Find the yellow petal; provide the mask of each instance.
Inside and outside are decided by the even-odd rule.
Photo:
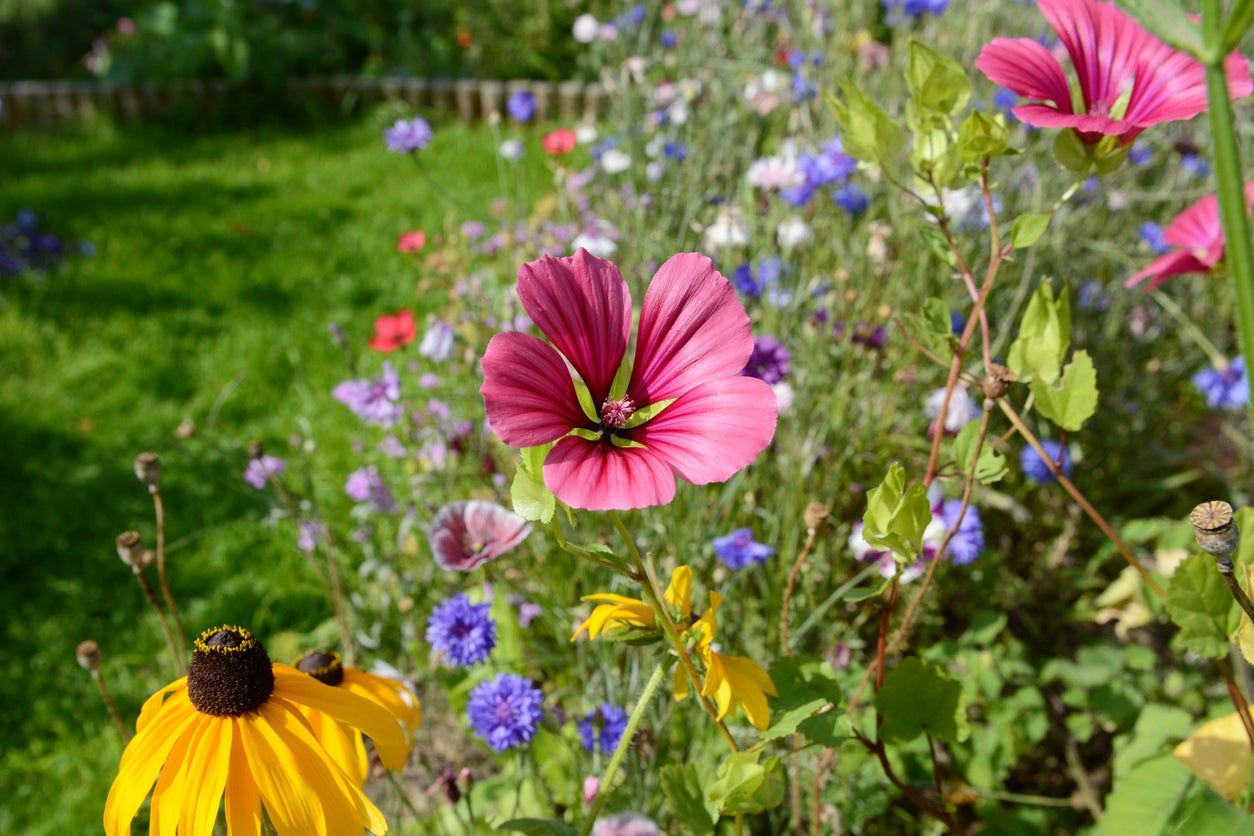
[[[201,718],[200,722],[194,723],[181,735],[166,760],[152,795],[150,807],[150,836],[173,836],[176,832],[184,802],[187,776],[190,770],[189,755],[209,723],[207,718]]]
[[[1250,660],[1254,659],[1254,624],[1252,624],[1249,616],[1242,612],[1240,618],[1238,629],[1236,633],[1236,643],[1247,662],[1254,663]],[[1254,566],[1245,566],[1246,580],[1245,587],[1247,592],[1254,587]]]
[[[409,731],[417,728],[421,721],[421,707],[418,699],[406,684],[394,679],[373,674],[346,666],[344,670],[344,679],[340,686],[360,696],[372,699],[390,711]]]
[[[136,723],[136,732],[142,731],[147,724],[156,716],[157,711],[163,704],[167,696],[180,692],[186,691],[187,680],[185,676],[170,683],[152,695],[143,705]]]
[[[1221,796],[1230,801],[1237,799],[1245,790],[1254,761],[1243,725],[1238,715],[1234,713],[1205,723],[1173,749],[1173,755],[1185,764],[1192,773],[1215,789]]]
[[[722,657],[723,668],[730,690],[746,717],[758,730],[763,730],[769,726],[769,710],[766,693],[776,695],[774,686],[766,672],[752,661],[744,657]]]
[[[682,701],[687,698],[689,691],[688,679],[685,671],[682,665],[676,667],[673,676],[673,692],[674,698],[678,701]]]
[[[130,824],[155,781],[164,762],[185,731],[200,716],[185,696],[167,701],[140,733],[130,741],[123,753],[118,772],[107,799],[104,816],[104,827],[108,836],[130,836]]]
[[[303,780],[294,755],[282,742],[260,713],[249,713],[236,718],[247,761],[272,824],[280,836],[301,836],[306,833],[327,836],[326,823],[320,799]]]
[[[258,788],[249,766],[242,741],[243,723],[239,718],[232,718],[233,738],[230,754],[229,773],[225,791],[225,817],[227,828],[227,836],[261,836],[261,802]]]
[[[678,566],[673,574],[664,595],[665,601],[679,610],[686,619],[691,613],[692,569],[687,566]]]
[[[308,709],[303,709],[302,713],[309,723],[313,735],[334,763],[340,767],[356,786],[363,786],[367,777],[368,763],[360,732],[345,726],[327,715]]]
[[[383,763],[388,769],[397,770],[402,769],[410,753],[407,737],[394,716],[385,709],[369,700],[343,689],[326,685],[305,674],[285,665],[274,665],[274,671],[276,680],[274,696],[281,697],[299,705],[315,709],[361,731],[372,739]]]
[[[212,836],[227,776],[233,725],[227,718],[212,717],[203,723],[204,730],[190,752],[189,769],[179,827],[180,836]]]
[[[722,595],[714,591],[710,591],[710,606],[694,625],[694,629],[699,633],[698,649],[703,651],[707,649],[714,639],[717,632],[717,612],[724,599]]]

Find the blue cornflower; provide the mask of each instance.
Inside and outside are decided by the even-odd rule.
[[[1024,447],[1020,453],[1020,466],[1025,476],[1035,483],[1042,484],[1053,482],[1057,479],[1034,448],[1030,445]],[[1055,440],[1042,440],[1041,444],[1052,461],[1058,464],[1064,475],[1070,477],[1074,464],[1065,446]]]
[[[1135,146],[1129,152],[1127,158],[1130,165],[1137,166],[1147,165],[1152,160],[1152,152],[1150,148],[1142,146]]]
[[[804,206],[818,190],[829,186],[844,183],[857,169],[857,160],[845,153],[840,138],[833,138],[824,144],[818,153],[801,154],[798,159],[798,170],[802,177],[802,183],[788,188],[781,191],[781,198],[796,206]]]
[[[992,99],[994,106],[1000,110],[1009,112],[1014,107],[1017,102],[1017,95],[1012,91],[1003,87],[998,87],[993,94]]]
[[[666,157],[677,162],[682,162],[686,159],[687,153],[686,147],[683,143],[673,142],[668,142],[664,144],[663,152]]]
[[[982,521],[978,509],[972,505],[967,507],[957,532],[950,541],[948,554],[954,565],[965,565],[971,563],[982,553],[985,543]],[[957,521],[962,504],[961,499],[949,499],[942,503],[940,511],[941,520],[948,532]]]
[[[1170,246],[1165,242],[1163,228],[1157,223],[1150,221],[1145,221],[1140,226],[1140,237],[1153,254],[1162,254],[1170,251]]]
[[[1204,178],[1210,173],[1210,167],[1206,161],[1197,154],[1192,153],[1181,154],[1180,163],[1180,167],[1186,172],[1199,178]]]
[[[410,153],[426,148],[433,136],[433,132],[428,122],[420,116],[408,120],[400,119],[385,131],[384,136],[387,147],[390,151],[401,153]]]
[[[672,49],[677,46],[679,39],[676,33],[673,30],[667,29],[661,33],[659,40],[661,45],[665,49]]]
[[[509,96],[506,106],[509,116],[517,122],[529,122],[534,115],[536,107],[535,95],[528,91],[516,91]]]
[[[490,603],[472,604],[464,593],[459,593],[446,601],[435,609],[428,621],[426,639],[436,651],[444,655],[455,665],[470,666],[486,660],[495,645],[495,623],[489,615]]]
[[[1246,406],[1249,401],[1249,383],[1243,357],[1238,357],[1229,362],[1224,369],[1207,368],[1195,373],[1192,378],[1193,383],[1205,397],[1210,408],[1238,410]]]
[[[513,674],[503,673],[479,684],[471,691],[467,705],[467,715],[474,732],[483,739],[492,750],[499,752],[525,745],[533,738],[544,715],[542,692],[528,679]]]
[[[606,701],[595,709],[587,713],[577,724],[582,746],[589,754],[599,748],[602,753],[608,754],[614,751],[627,726],[628,716],[625,710]]]
[[[955,337],[960,337],[965,327],[966,321],[964,315],[958,311],[951,311],[950,318],[951,331]]]
[[[754,347],[742,375],[757,378],[769,384],[774,384],[783,380],[790,370],[791,352],[777,339],[770,334],[754,338]]]
[[[859,216],[869,208],[869,197],[856,184],[848,183],[833,191],[832,198],[837,205],[852,216]]]
[[[739,528],[724,536],[714,538],[713,543],[716,556],[731,569],[738,570],[750,564],[762,564],[775,553],[775,549],[771,547],[753,540],[750,528]]]

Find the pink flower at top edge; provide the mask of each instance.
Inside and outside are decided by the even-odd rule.
[[[542,139],[542,146],[545,152],[551,156],[558,156],[566,154],[574,150],[577,142],[576,132],[568,128],[559,128],[545,135]]]
[[[1150,278],[1144,289],[1149,292],[1171,277],[1192,273],[1209,273],[1224,257],[1224,235],[1219,215],[1217,196],[1209,194],[1180,213],[1163,232],[1163,241],[1174,249],[1152,261],[1149,265],[1126,280],[1123,286],[1131,288]],[[1246,183],[1245,196],[1247,214],[1254,203],[1254,181]]]
[[[572,258],[545,257],[520,267],[516,290],[526,312],[552,344],[516,331],[494,335],[483,358],[484,380],[481,389],[491,427],[506,445],[523,448],[555,443],[543,465],[543,479],[559,500],[572,507],[593,510],[630,509],[670,503],[674,496],[676,475],[696,485],[723,482],[745,467],[773,440],[778,403],[770,387],[761,380],[740,375],[754,347],[748,317],[732,286],[707,257],[693,252],[674,255],[656,271],[642,304],[631,376],[623,393],[611,393],[611,385],[626,354],[633,319],[630,290],[615,264],[580,249]],[[570,368],[587,388],[598,414],[591,418],[581,406]],[[661,412],[637,425],[631,418],[638,410],[667,401]],[[594,440],[571,434],[574,429],[594,436]]]
[[[1085,144],[1094,144],[1106,136],[1115,136],[1126,146],[1144,129],[1159,123],[1189,119],[1207,110],[1204,68],[1196,59],[1159,41],[1114,4],[1095,0],[1039,0],[1039,7],[1063,43],[1077,76],[1081,101],[1075,103],[1066,74],[1053,54],[1038,42],[1024,38],[996,38],[984,47],[975,65],[994,82],[1034,102],[1014,107],[1016,117],[1036,127],[1072,128]],[[1225,61],[1230,96],[1235,99],[1252,92],[1248,61],[1234,51]],[[1114,113],[1126,101],[1122,114]]]
[[[412,310],[406,309],[393,314],[382,314],[375,321],[375,333],[368,344],[371,349],[384,353],[392,352],[412,342],[416,335],[416,327]]]
[[[426,242],[426,236],[424,230],[412,230],[401,234],[398,238],[396,245],[398,252],[408,254],[416,253],[422,250]]]

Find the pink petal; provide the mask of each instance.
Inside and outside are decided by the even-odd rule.
[[[675,480],[670,467],[656,452],[642,448],[620,448],[604,439],[593,441],[570,435],[558,442],[546,459],[543,470],[545,483],[561,501],[572,507],[590,510],[627,510],[667,504],[674,498]]]
[[[1136,75],[1143,52],[1158,43],[1129,16],[1112,4],[1087,0],[1039,0],[1039,7],[1062,41],[1074,66],[1087,110],[1105,112],[1113,105]]]
[[[1123,136],[1137,130],[1134,126],[1124,121],[1094,114],[1075,114],[1059,111],[1049,106],[1037,104],[1025,104],[1013,108],[1013,114],[1022,121],[1033,126],[1045,128],[1070,128],[1085,134],[1096,134],[1116,136]]]
[[[654,275],[642,305],[633,370],[628,392],[636,403],[641,405],[679,396],[702,382],[736,376],[744,367],[754,347],[748,316],[728,280],[717,271],[709,258],[697,253],[680,253],[668,259]]]
[[[650,421],[632,432],[632,438],[665,459],[678,474],[691,483],[704,484],[725,481],[748,465],[771,442],[775,430],[778,405],[774,391],[763,381],[749,377],[736,377],[703,383],[690,390]]]
[[[1223,234],[1219,216],[1218,201],[1216,195],[1207,195],[1182,212],[1164,229],[1163,240],[1168,244],[1188,251],[1209,250],[1217,243],[1222,246]]]
[[[433,520],[429,530],[429,542],[437,564],[443,569],[467,572],[515,548],[530,533],[530,526],[523,518],[494,503],[477,500],[452,503],[441,508]]]
[[[1147,292],[1159,286],[1169,278],[1190,273],[1207,273],[1210,268],[1187,251],[1176,251],[1157,258],[1147,267],[1125,280],[1124,286],[1130,288],[1150,277],[1150,283],[1144,288]]]
[[[530,526],[525,519],[495,503],[478,500],[473,500],[465,503],[464,515],[467,532],[472,544],[483,544],[481,548],[486,559],[494,558],[511,550],[521,543],[530,532]]]
[[[529,447],[553,442],[577,426],[589,426],[590,422],[579,404],[569,370],[559,354],[552,347],[535,337],[517,332],[506,332],[493,335],[483,358],[484,381],[480,390],[485,402],[488,420],[497,436],[506,444],[513,447]]]
[[[1067,80],[1057,60],[1044,46],[1030,39],[996,38],[984,47],[976,61],[976,67],[994,82],[1026,98],[1053,102],[1056,107],[1064,112],[1070,112],[1072,108],[1071,95]]]
[[[563,258],[548,256],[523,265],[518,272],[517,293],[527,313],[545,335],[568,360],[589,388],[598,408],[608,395],[613,379],[626,352],[630,332],[632,304],[629,288],[613,262],[593,256],[581,248],[574,256]]]

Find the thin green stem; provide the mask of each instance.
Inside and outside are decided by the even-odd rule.
[[[1213,366],[1221,370],[1227,361],[1223,354],[1205,334],[1202,330],[1182,309],[1171,297],[1159,290],[1155,290],[1151,294],[1155,301],[1163,307],[1182,329],[1209,357]]]
[[[553,517],[552,528],[554,536],[560,548],[575,557],[589,561],[618,573],[625,575],[635,581],[640,581],[636,574],[627,570],[623,567],[593,553],[568,542],[565,537],[559,519],[559,515],[555,512]]]
[[[599,813],[610,791],[613,780],[651,701],[660,687],[668,668],[667,659],[663,656],[646,683],[628,720],[627,724],[603,773],[599,787],[593,803],[584,820],[581,830],[582,836],[590,834]]]

